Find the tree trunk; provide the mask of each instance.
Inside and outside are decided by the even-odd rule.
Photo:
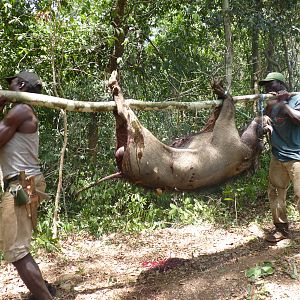
[[[91,160],[93,164],[94,165],[96,161],[98,149],[99,131],[99,115],[98,113],[94,113],[90,115],[90,120],[88,126],[88,147]]]
[[[282,37],[282,41],[283,45],[285,60],[287,65],[288,73],[288,82],[289,86],[288,89],[291,90],[293,89],[293,72],[289,57],[289,49],[288,49],[285,37]]]
[[[64,159],[65,153],[67,146],[68,139],[67,132],[67,116],[66,111],[62,110],[61,109],[61,113],[63,117],[64,123],[64,136],[63,145],[61,151],[60,161],[59,166],[59,174],[58,179],[57,190],[55,198],[54,208],[53,217],[53,238],[57,238],[58,234],[58,225],[59,215],[60,201],[60,196],[62,188],[63,179]]]
[[[279,65],[274,59],[274,46],[276,42],[275,35],[272,29],[270,29],[268,36],[268,42],[267,47],[265,53],[266,58],[267,62],[267,73],[276,71],[277,69],[278,71],[280,70]]]
[[[252,27],[252,55],[251,60],[252,68],[252,82],[253,90],[254,94],[259,93],[258,80],[259,73],[260,69],[259,64],[259,28],[255,22]],[[257,0],[255,1],[258,12],[259,11],[261,11],[261,0]]]
[[[255,22],[254,22],[252,26],[252,53],[251,58],[252,72],[251,77],[252,75],[251,81],[254,93],[257,94],[259,93],[259,86],[258,84],[260,67],[259,66],[259,28]],[[261,0],[255,0],[256,6],[259,11],[261,10]],[[257,110],[257,101],[254,101],[252,106],[252,110],[255,111]]]
[[[57,189],[54,203],[53,222],[53,237],[57,239],[58,231],[59,212],[60,204],[60,196],[62,188],[63,177],[64,161],[65,152],[67,145],[67,112],[61,108],[61,115],[63,116],[64,124],[64,142],[61,151],[60,164],[59,162],[58,180]],[[56,97],[59,97],[57,80],[56,63],[55,48],[57,44],[58,39],[57,38],[57,32],[60,25],[59,17],[57,15],[60,9],[60,4],[61,6],[60,0],[53,1],[53,6],[54,4],[53,11],[52,28],[50,32],[51,40],[51,64],[52,68],[53,88],[54,93]]]
[[[114,12],[115,17],[114,18],[113,22],[113,26],[115,30],[115,44],[109,60],[108,69],[109,75],[113,71],[118,69],[118,59],[121,58],[124,52],[124,44],[125,36],[127,31],[123,23],[126,4],[127,4],[127,0],[117,0],[116,8]]]
[[[252,39],[252,80],[253,92],[255,93],[259,93],[258,79],[259,71],[259,53],[258,48],[259,50],[259,45],[258,40],[259,34],[257,30],[253,30]]]
[[[224,23],[225,41],[226,52],[225,53],[225,68],[227,85],[227,91],[229,92],[231,91],[232,81],[232,77],[233,69],[232,65],[233,61],[233,51],[232,36],[231,27],[230,12],[229,1],[227,0],[223,0],[222,7]]]
[[[114,28],[115,36],[115,44],[112,53],[111,53],[107,69],[109,74],[113,71],[118,69],[118,59],[122,57],[124,52],[124,43],[126,31],[123,23],[125,8],[128,0],[117,0],[116,7],[114,11],[115,16],[112,23]],[[88,144],[91,160],[95,162],[97,155],[97,148],[99,127],[99,118],[98,114],[94,114],[90,116],[90,120],[88,126]]]

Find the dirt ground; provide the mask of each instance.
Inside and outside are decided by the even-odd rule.
[[[45,278],[57,286],[57,299],[70,300],[91,300],[95,299],[108,300],[194,300],[257,299],[300,300],[298,271],[300,267],[300,224],[294,224],[292,228],[293,241],[283,241],[275,245],[269,244],[263,240],[263,230],[253,223],[244,228],[216,228],[210,224],[202,224],[197,226],[188,226],[180,228],[172,228],[129,235],[112,234],[98,239],[94,239],[88,236],[70,236],[66,239],[61,241],[61,252],[53,254],[41,253],[36,257]],[[0,285],[0,299],[26,299],[28,292],[26,288],[11,265],[1,262]],[[251,268],[262,265],[266,261],[271,262],[275,270],[272,275],[251,281],[244,273]]]

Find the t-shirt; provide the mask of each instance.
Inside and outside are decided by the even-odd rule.
[[[9,178],[19,174],[21,170],[25,172],[27,176],[37,175],[41,174],[38,158],[39,139],[38,132],[32,133],[26,133],[16,132],[13,136],[4,146],[0,148],[0,166],[2,173],[3,178]]]
[[[271,117],[273,125],[273,131],[271,137],[272,152],[275,157],[279,160],[283,162],[293,160],[300,160],[300,126],[296,125],[286,116],[279,114],[279,110],[275,104],[271,111]],[[296,109],[300,109],[300,94],[294,96],[289,99],[287,103],[291,108]]]

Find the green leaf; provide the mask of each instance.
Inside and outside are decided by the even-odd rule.
[[[295,263],[292,263],[292,270],[290,274],[290,276],[292,279],[296,279],[295,280],[299,278],[297,267]]]
[[[259,278],[261,276],[262,272],[260,267],[254,267],[252,268],[251,268],[247,270],[246,271],[246,275],[248,278],[255,279]]]
[[[263,262],[262,266],[256,265],[258,266],[246,270],[246,276],[251,279],[253,280],[263,277],[271,275],[275,272],[275,270],[271,262],[267,261],[266,261],[264,262]]]

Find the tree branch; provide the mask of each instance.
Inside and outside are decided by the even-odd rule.
[[[103,98],[101,102],[79,101],[45,95],[23,92],[19,92],[0,90],[0,96],[6,97],[8,102],[14,102],[12,103],[20,102],[35,106],[44,107],[54,109],[62,109],[75,112],[104,112],[113,111],[116,109],[116,105],[114,101],[108,101]],[[126,104],[135,110],[172,110],[176,109],[181,110],[197,110],[205,108],[211,108],[222,104],[222,100],[200,100],[196,102],[185,102],[167,101],[161,102],[147,101],[143,101],[131,99],[126,99]],[[255,94],[251,95],[233,96],[233,102],[245,102],[258,100],[262,95],[267,99],[275,99],[278,97],[269,94]],[[299,92],[290,93],[291,96],[299,94]]]
[[[61,113],[63,117],[64,125],[64,135],[63,146],[61,150],[60,162],[59,167],[59,174],[58,179],[57,190],[55,200],[55,205],[53,217],[53,238],[57,238],[57,229],[59,210],[59,204],[60,194],[62,187],[63,172],[64,160],[64,155],[66,150],[68,137],[67,136],[67,115],[66,111],[62,110],[61,109]]]

